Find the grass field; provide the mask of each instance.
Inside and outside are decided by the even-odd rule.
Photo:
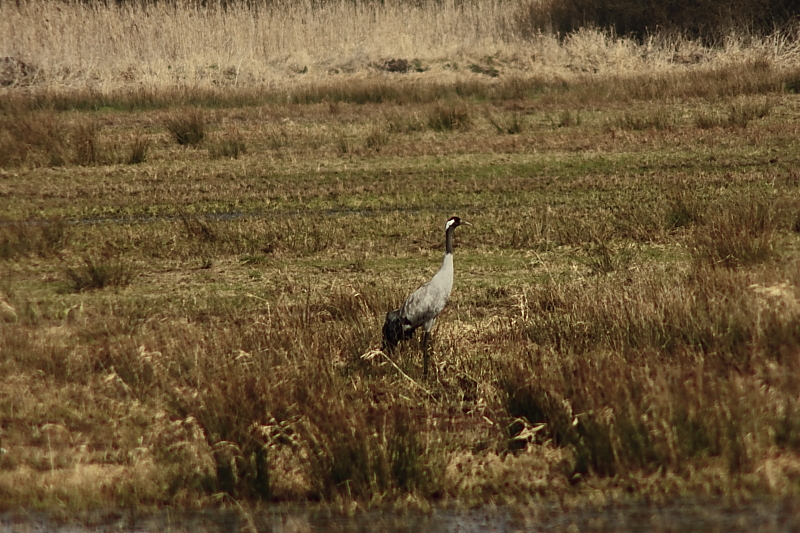
[[[800,70],[759,52],[733,54],[698,64],[656,63],[659,67],[586,73],[558,63],[547,76],[527,67],[510,72],[488,61],[454,72],[321,74],[309,82],[231,85],[129,82],[92,87],[53,79],[0,91],[0,507],[75,511],[93,508],[226,505],[257,500],[422,507],[437,504],[585,502],[723,495],[740,498],[800,494],[800,98]],[[416,340],[389,356],[378,351],[384,314],[438,269],[444,248],[444,222],[453,214],[473,223],[456,231],[456,289],[434,332],[432,377],[424,379]]]

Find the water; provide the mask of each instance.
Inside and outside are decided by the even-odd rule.
[[[186,216],[190,219],[222,221],[256,218],[263,218],[284,220],[306,217],[314,217],[318,218],[322,216],[334,218],[348,216],[376,217],[390,213],[400,213],[413,214],[431,211],[418,208],[404,208],[392,206],[384,208],[378,207],[357,208],[337,207],[315,210],[288,209],[265,211],[252,211],[244,212],[236,211],[193,214]],[[181,215],[165,214],[163,215],[144,215],[96,217],[48,220],[43,219],[7,220],[0,219],[0,227],[17,225],[28,226],[43,226],[59,222],[76,226],[114,224],[130,225],[135,224],[145,224],[165,221],[176,222],[182,219]]]
[[[221,510],[190,512],[164,511],[143,515],[125,511],[100,513],[78,517],[21,512],[0,516],[0,531],[25,533],[59,531],[69,533],[122,532],[164,532],[229,533],[254,530],[267,533],[304,533],[325,532],[348,533],[395,533],[432,532],[461,533],[549,531],[574,533],[587,531],[616,533],[635,532],[789,532],[800,531],[800,499],[794,498],[735,503],[719,501],[683,501],[660,505],[638,504],[577,508],[567,511],[551,506],[509,508],[455,509],[440,509],[427,513],[415,511],[402,513],[372,510],[349,516],[317,509],[265,510],[252,512]]]

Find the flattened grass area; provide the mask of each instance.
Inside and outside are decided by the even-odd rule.
[[[587,77],[545,97],[512,93],[490,100],[472,96],[357,104],[321,85],[314,102],[248,101],[247,107],[220,106],[213,99],[192,108],[156,107],[57,111],[4,92],[1,141],[18,155],[0,160],[0,414],[0,508],[79,509],[165,505],[189,508],[243,502],[271,501],[408,505],[609,501],[726,495],[739,498],[800,493],[800,136],[800,100],[762,65],[774,85],[753,90],[741,82],[709,95],[699,73],[684,80],[683,93],[648,97],[647,83],[634,99],[594,97],[575,107],[597,84]],[[377,351],[384,314],[437,270],[443,251],[443,224],[453,214],[474,224],[456,232],[456,286],[434,333],[432,378],[424,379],[416,339],[388,356]],[[170,129],[185,113],[203,133],[198,143],[179,145]],[[460,128],[442,128],[434,118],[446,107],[459,110]],[[733,109],[758,109],[747,121],[724,118]]]

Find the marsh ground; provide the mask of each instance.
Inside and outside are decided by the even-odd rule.
[[[0,491],[3,508],[86,509],[96,507],[167,505],[190,507],[259,500],[426,507],[434,503],[602,502],[634,497],[661,500],[690,495],[793,495],[800,489],[800,308],[798,304],[800,209],[798,72],[763,57],[626,75],[575,74],[557,79],[472,69],[444,82],[429,74],[379,73],[303,84],[292,90],[250,87],[94,91],[83,88],[8,89],[2,94],[0,184],[1,438]],[[424,380],[415,342],[388,356],[378,352],[383,314],[437,270],[442,256],[444,220],[455,213],[474,224],[456,235],[456,289],[434,335],[434,375]]]

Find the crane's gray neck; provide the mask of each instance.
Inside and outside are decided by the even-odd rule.
[[[446,254],[453,254],[453,242],[455,227],[451,227],[446,230]]]

